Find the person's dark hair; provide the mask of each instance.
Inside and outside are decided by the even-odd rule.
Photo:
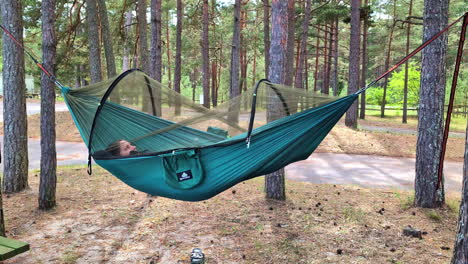
[[[107,149],[105,150],[114,156],[120,156],[120,151],[121,145],[120,147],[121,141],[122,140],[117,140],[108,145]]]

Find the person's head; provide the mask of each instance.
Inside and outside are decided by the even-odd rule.
[[[110,144],[106,149],[106,151],[110,152],[113,156],[127,156],[131,155],[132,152],[136,151],[136,147],[129,142],[125,140],[119,140]]]

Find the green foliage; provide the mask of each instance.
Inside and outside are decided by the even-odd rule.
[[[404,89],[405,71],[403,67],[400,71],[395,71],[389,79],[388,86],[387,85],[386,103],[392,105],[403,105],[404,95],[403,93]],[[419,68],[417,67],[416,63],[410,63],[408,69],[408,106],[417,106],[419,101],[420,72]],[[366,91],[366,103],[374,105],[382,105],[383,95],[383,87],[375,87]]]

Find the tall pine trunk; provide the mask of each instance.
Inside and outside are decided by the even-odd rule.
[[[308,33],[310,16],[311,14],[311,0],[307,0],[306,3],[305,12],[302,25],[301,39],[299,53],[298,62],[296,72],[295,83],[294,87],[302,89],[303,88],[304,78],[304,69],[306,60],[307,46]]]
[[[333,48],[332,52],[333,60],[333,66],[331,76],[331,84],[333,91],[333,95],[336,96],[338,95],[338,52],[338,47],[339,37],[338,39],[339,29],[338,31],[339,21],[337,17],[334,22],[333,32],[334,40]]]
[[[388,41],[387,52],[385,62],[385,67],[384,71],[388,70],[390,66],[390,59],[392,47],[393,36],[396,24],[396,0],[394,0],[393,5],[393,22],[391,27],[389,36]],[[382,102],[381,109],[381,118],[384,118],[385,116],[386,97],[387,91],[388,82],[389,74],[387,74],[384,79],[383,92]]]
[[[403,96],[404,94],[403,106],[403,110],[402,123],[407,123],[407,111],[408,91],[408,72],[409,64],[407,61],[405,64],[405,72],[404,87]],[[405,54],[409,54],[410,42],[411,23],[407,23],[406,42]],[[409,7],[408,17],[412,17],[412,12],[413,0],[410,0]]]
[[[363,24],[362,50],[362,65],[361,70],[360,87],[365,87],[366,85],[367,65],[368,57],[367,52],[368,30],[369,25],[368,24],[368,15],[366,11],[362,25]],[[360,119],[365,119],[366,105],[366,96],[365,91],[361,93],[360,98],[360,111],[359,115]],[[365,0],[364,9],[365,10],[367,11],[368,4],[368,0]]]
[[[41,73],[41,152],[39,197],[38,201],[39,205],[39,209],[46,210],[54,208],[56,204],[56,168],[57,164],[55,139],[56,141],[55,120],[55,91],[54,83],[47,77],[45,73]],[[56,44],[55,25],[55,0],[42,0],[42,43],[43,65],[49,72],[53,74],[55,70]]]
[[[3,161],[4,165],[3,182],[3,189],[5,193],[9,193],[22,191],[28,187],[27,117],[26,118],[25,87],[25,74],[24,53],[22,49],[17,46],[13,40],[4,33],[2,39],[3,45],[3,96],[4,118],[3,122],[4,136],[4,154]],[[23,43],[22,1],[3,0],[0,6],[1,10],[2,23],[20,43]]]
[[[454,250],[452,259],[450,264],[464,264],[468,263],[468,123],[467,125],[465,143],[464,165],[463,172],[463,176],[462,197],[459,210],[458,229],[456,236]],[[467,19],[467,17],[464,18]]]
[[[110,31],[110,27],[107,14],[107,10],[105,0],[98,0],[99,10],[99,15],[101,19],[101,24],[103,39],[104,48],[106,60],[107,72],[107,77],[110,78],[116,76],[116,67],[114,53],[112,44],[112,40]]]
[[[203,87],[203,95],[204,101],[203,105],[208,108],[210,108],[210,69],[209,46],[209,40],[208,35],[209,27],[208,4],[208,0],[203,0],[203,15],[202,13],[203,20],[202,41],[202,61],[203,75],[202,79]]]
[[[295,26],[294,28],[295,20],[295,0],[287,0],[288,5],[287,10],[288,8],[288,30],[287,47],[286,62],[285,60],[286,65],[285,72],[286,70],[285,80],[284,84],[288,86],[292,86],[294,79],[294,58],[295,36]]]
[[[438,170],[441,152],[441,145],[443,134],[445,91],[446,75],[445,77],[446,63],[447,35],[445,32],[442,36],[435,40],[422,51],[422,63],[420,87],[420,97],[418,123],[418,130],[416,154],[415,204],[417,207],[431,208],[440,207],[445,202],[444,187],[443,180],[438,189]],[[424,4],[423,25],[423,42],[426,41],[445,27],[448,22],[448,0],[425,0]]]
[[[181,54],[182,42],[181,38],[182,32],[183,14],[182,9],[183,11],[182,0],[177,0],[177,12],[176,35],[176,50],[175,59],[174,82],[174,91],[180,94],[181,90],[180,91],[181,77]],[[176,98],[175,115],[181,115],[181,105],[180,98]]]
[[[234,24],[232,44],[231,55],[230,78],[229,95],[231,99],[237,97],[240,93],[239,70],[240,72],[240,18],[241,0],[235,0],[234,13]],[[238,120],[238,114],[232,114],[228,117],[230,121],[237,122]],[[231,105],[231,110],[237,112],[239,105]]]
[[[150,65],[150,76],[161,84],[162,78],[162,57],[161,38],[162,40],[161,19],[162,16],[161,11],[161,0],[151,0],[151,30]],[[161,106],[162,102],[160,89],[154,89],[155,95],[155,99],[156,115],[161,117],[162,113]]]
[[[358,89],[359,83],[360,41],[360,0],[351,0],[351,28],[350,47],[349,72],[348,91],[348,95],[355,93]],[[357,100],[351,106],[346,113],[345,122],[346,126],[354,129],[357,128],[357,115],[358,110]]]
[[[88,25],[88,35],[89,57],[89,63],[91,79],[91,83],[95,83],[102,80],[101,64],[100,47],[99,33],[98,16],[98,12],[96,0],[86,0],[86,18]]]
[[[264,44],[264,48],[265,66],[265,78],[268,78],[269,69],[270,61],[270,57],[269,53],[270,49],[270,14],[270,10],[269,1],[267,0],[263,0],[263,23],[264,29],[263,27],[264,38],[263,40]]]
[[[147,5],[146,0],[137,0],[137,17],[139,37],[138,40],[139,52],[139,66],[147,75],[150,71],[149,67],[148,54],[147,30],[147,26],[146,13]]]
[[[125,21],[124,40],[123,57],[122,70],[125,71],[131,68],[131,59],[130,57],[132,56],[131,51],[131,44],[132,42],[130,36],[130,31],[131,33],[130,27],[132,23],[132,12],[126,12],[125,15]]]
[[[292,59],[287,57],[288,53],[288,37],[290,36],[288,27],[294,26],[288,23],[288,14],[290,14],[288,11],[289,1],[273,0],[272,3],[272,33],[270,51],[270,65],[269,78],[274,83],[285,84],[287,77],[286,67],[288,67],[287,59]],[[265,185],[266,197],[271,199],[286,200],[285,187],[284,168],[265,176]],[[267,117],[267,121],[270,122],[282,117],[274,114],[282,111],[275,111],[276,108],[282,108],[281,103],[277,101],[268,101]]]

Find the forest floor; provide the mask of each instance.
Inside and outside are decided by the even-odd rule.
[[[92,176],[87,176],[84,166],[70,166],[58,168],[57,208],[47,212],[38,211],[37,206],[39,171],[30,171],[29,190],[16,194],[3,195],[4,209],[6,220],[7,236],[31,243],[30,251],[4,262],[8,264],[19,263],[190,263],[190,251],[198,246],[206,254],[206,263],[432,263],[449,263],[454,243],[460,194],[453,193],[447,194],[447,205],[440,209],[413,208],[414,193],[393,189],[371,189],[350,185],[313,184],[287,180],[287,201],[281,202],[264,199],[263,176],[237,185],[209,200],[200,202],[184,202],[158,197],[150,197],[127,186],[95,165]],[[349,153],[404,157],[414,157],[416,135],[351,130],[339,124],[332,131],[317,150],[323,152]],[[57,112],[57,140],[82,141],[67,112]],[[447,160],[463,161],[464,138],[450,137],[447,149]],[[39,119],[37,115],[29,116],[29,137],[39,137]],[[402,230],[409,225],[424,232],[421,238],[403,236]],[[389,122],[369,119],[365,125],[388,127]]]
[[[315,184],[287,181],[287,200],[283,202],[268,200],[264,198],[262,177],[242,183],[204,202],[184,202],[158,197],[150,197],[127,186],[105,171],[96,167],[92,177],[86,174],[84,167],[59,168],[57,190],[57,208],[48,212],[37,211],[37,205],[39,173],[35,170],[30,177],[30,189],[22,193],[4,196],[4,209],[9,237],[29,242],[31,250],[5,262],[9,264],[20,263],[189,263],[191,249],[200,247],[206,255],[206,263],[421,263],[449,263],[455,236],[459,195],[448,196],[448,204],[441,209],[412,208],[412,193],[394,190],[368,189],[355,186],[341,185]],[[402,231],[407,225],[424,232],[421,238],[403,236]]]

